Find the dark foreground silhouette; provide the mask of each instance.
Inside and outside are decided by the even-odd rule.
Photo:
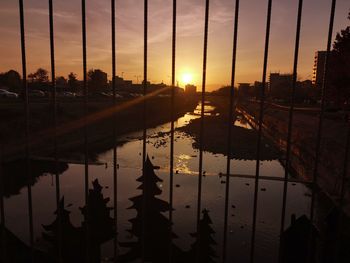
[[[170,258],[174,262],[218,262],[219,258],[216,249],[215,231],[214,231],[208,209],[203,209],[198,228],[199,233],[190,233],[193,240],[192,244],[188,250],[184,250],[175,245],[173,241],[178,237],[172,230],[172,225],[166,214],[172,209],[169,203],[158,198],[162,192],[157,184],[163,181],[154,173],[156,168],[147,157],[143,174],[138,178],[140,194],[129,199],[132,204],[128,209],[136,210],[136,217],[129,219],[130,227],[127,231],[131,234],[133,240],[129,241],[118,240],[118,262],[139,262],[143,258],[145,262],[168,262]],[[53,222],[43,224],[43,240],[46,245],[41,245],[41,250],[34,248],[33,250],[6,228],[1,227],[1,262],[31,262],[31,257],[37,262],[70,262],[88,262],[101,262],[101,246],[117,237],[114,219],[110,216],[112,208],[108,206],[110,200],[103,195],[103,188],[96,178],[92,183],[92,187],[89,191],[87,205],[80,208],[83,220],[80,226],[73,226],[70,217],[70,212],[63,196],[55,213],[55,218]],[[349,240],[347,218],[335,208],[329,214],[325,223],[325,229],[321,232],[315,227],[305,215],[298,217],[292,216],[292,222],[282,235],[281,252],[282,262],[289,263],[318,262],[322,263],[339,262],[347,262],[350,257],[348,248],[350,244]],[[111,263],[115,258],[110,258]]]

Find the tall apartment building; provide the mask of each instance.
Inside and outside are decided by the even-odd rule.
[[[326,57],[326,51],[316,51],[315,54],[314,64],[313,71],[312,83],[318,88],[321,88],[323,83],[323,79],[324,73],[325,68],[324,68]]]

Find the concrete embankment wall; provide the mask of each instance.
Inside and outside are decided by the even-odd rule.
[[[320,160],[318,167],[317,181],[319,188],[337,204],[340,198],[344,172],[344,159],[346,135],[347,126],[344,122],[338,119],[331,118],[325,120],[323,130],[320,155]],[[298,178],[308,181],[312,181],[315,167],[315,152],[318,118],[317,114],[296,113],[294,117],[291,150],[290,164],[292,169],[291,173]],[[285,154],[288,128],[288,111],[268,108],[264,111],[263,131],[263,135],[272,141],[284,154],[280,158],[282,162],[285,158]],[[257,129],[259,116],[258,105],[240,105],[237,109],[255,129]],[[350,216],[350,191],[348,181],[346,179],[345,190],[345,201],[344,205],[346,213]],[[347,174],[347,179],[350,178],[349,170]]]

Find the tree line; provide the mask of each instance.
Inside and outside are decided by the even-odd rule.
[[[43,68],[39,68],[34,72],[27,75],[28,85],[29,89],[36,89],[45,91],[49,91],[51,88],[51,82],[49,76],[49,72]],[[20,93],[23,87],[21,74],[14,70],[10,70],[6,72],[0,73],[0,88],[6,89],[10,91]],[[107,73],[106,73],[99,69],[90,69],[87,74],[88,88],[91,93],[98,92],[98,90],[102,90],[108,87]],[[82,91],[82,81],[77,78],[77,74],[70,72],[67,77],[61,76],[56,77],[55,81],[57,89],[68,90],[74,92]]]
[[[350,104],[350,25],[344,29],[337,33],[329,58],[329,72],[326,80],[327,90],[327,99],[334,102],[339,105]],[[102,90],[108,87],[107,73],[106,73],[99,69],[90,69],[87,75],[89,93],[94,93]],[[36,71],[28,75],[28,84],[29,88],[44,90],[50,90],[50,84],[48,70],[39,67]],[[8,72],[0,73],[0,88],[4,88],[14,92],[21,92],[22,88],[22,82],[20,74],[14,70],[9,70]],[[70,72],[67,77],[62,76],[56,77],[56,87],[76,92],[81,91],[82,83],[77,77],[76,73]],[[309,93],[310,88],[306,89],[301,85],[297,92],[297,95],[303,97],[319,97],[320,94]],[[217,91],[218,94],[224,93],[223,94],[229,93],[229,87],[225,87]],[[259,86],[257,92],[256,89],[251,90],[256,94],[259,94]],[[347,18],[350,22],[350,11]]]

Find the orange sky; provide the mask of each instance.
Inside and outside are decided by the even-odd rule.
[[[242,0],[240,9],[237,62],[236,82],[253,82],[261,79],[267,0]],[[212,0],[210,12],[207,81],[207,90],[213,90],[230,82],[231,71],[234,0]],[[177,78],[182,86],[182,73],[192,73],[194,85],[201,86],[201,75],[203,50],[204,0],[179,0],[178,5],[177,50]],[[137,76],[142,80],[143,66],[143,0],[117,0],[117,73],[136,82]],[[55,0],[54,5],[54,13],[57,75],[67,76],[72,70],[80,77],[82,73],[82,66],[80,0]],[[171,42],[172,0],[149,0],[149,81],[170,83],[171,67]],[[297,0],[273,0],[269,71],[291,72],[292,67],[295,36]],[[299,79],[311,79],[314,51],[325,49],[331,0],[304,0],[299,69]],[[87,0],[88,68],[99,68],[107,72],[110,78],[111,66],[110,0]],[[28,73],[39,67],[50,69],[49,52],[48,1],[38,0],[25,0],[26,37]],[[21,72],[18,7],[18,1],[10,0],[0,0],[0,72],[14,69]],[[348,0],[337,0],[335,33],[350,24],[346,17],[350,7]]]

